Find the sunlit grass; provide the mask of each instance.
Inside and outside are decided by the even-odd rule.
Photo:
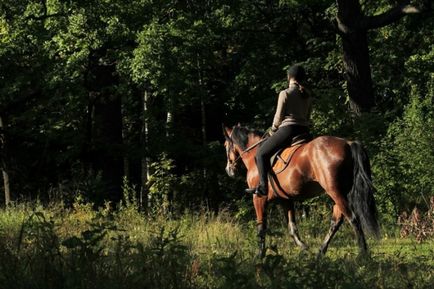
[[[348,225],[344,225],[331,244],[326,257],[317,259],[318,248],[327,230],[328,221],[316,224],[316,219],[300,220],[300,234],[310,247],[308,251],[301,251],[288,236],[285,224],[277,216],[271,223],[267,240],[267,256],[262,261],[255,258],[257,242],[254,222],[241,221],[228,211],[217,213],[203,212],[187,212],[180,215],[160,214],[144,215],[133,205],[123,206],[114,212],[108,207],[95,211],[91,205],[78,203],[67,209],[61,203],[45,207],[38,205],[22,205],[0,210],[0,288],[130,288],[335,288],[430,288],[434,280],[433,266],[434,240],[419,243],[414,240],[391,237],[385,233],[381,240],[368,239],[371,258],[359,258],[357,249],[352,232]]]

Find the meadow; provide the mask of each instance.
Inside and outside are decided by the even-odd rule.
[[[174,215],[166,213],[142,214],[134,203],[125,203],[115,210],[108,207],[95,210],[91,204],[76,202],[71,206],[66,206],[61,203],[45,206],[38,204],[19,204],[0,210],[0,289],[102,288],[106,289],[125,288],[337,288],[434,288],[434,241],[430,239],[420,242],[411,237],[399,238],[398,227],[384,229],[380,240],[369,239],[370,258],[359,258],[352,232],[345,224],[332,243],[326,256],[318,259],[316,253],[329,224],[319,215],[300,220],[300,233],[310,246],[309,251],[300,251],[289,238],[282,218],[277,218],[270,225],[267,240],[267,255],[262,261],[255,258],[256,246],[255,224],[246,215],[240,216],[228,210],[213,213],[205,210]],[[273,209],[271,213],[278,216],[279,212]]]

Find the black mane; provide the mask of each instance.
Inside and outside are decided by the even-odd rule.
[[[245,150],[247,148],[248,140],[250,134],[253,134],[257,136],[261,136],[264,134],[263,133],[257,130],[248,128],[246,127],[238,126],[234,126],[231,136],[232,140],[238,145],[239,145],[241,149]]]

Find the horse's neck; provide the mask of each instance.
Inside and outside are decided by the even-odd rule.
[[[252,134],[253,135],[249,136],[248,147],[252,146],[256,144],[261,141],[262,138],[259,136]]]
[[[242,160],[248,171],[249,170],[253,168],[256,167],[255,157],[258,149],[258,145],[256,145],[260,140],[261,142],[261,137],[256,135],[251,135],[250,137],[249,135],[247,146],[245,151],[240,151],[240,154],[242,154]],[[250,147],[255,146],[252,148]]]

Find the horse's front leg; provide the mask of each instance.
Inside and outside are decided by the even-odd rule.
[[[267,198],[266,196],[262,196],[254,195],[253,197],[253,201],[256,214],[257,224],[257,232],[259,249],[258,253],[258,257],[261,258],[265,257],[266,249],[265,245],[265,241],[267,226],[267,211],[266,213],[267,205]]]

